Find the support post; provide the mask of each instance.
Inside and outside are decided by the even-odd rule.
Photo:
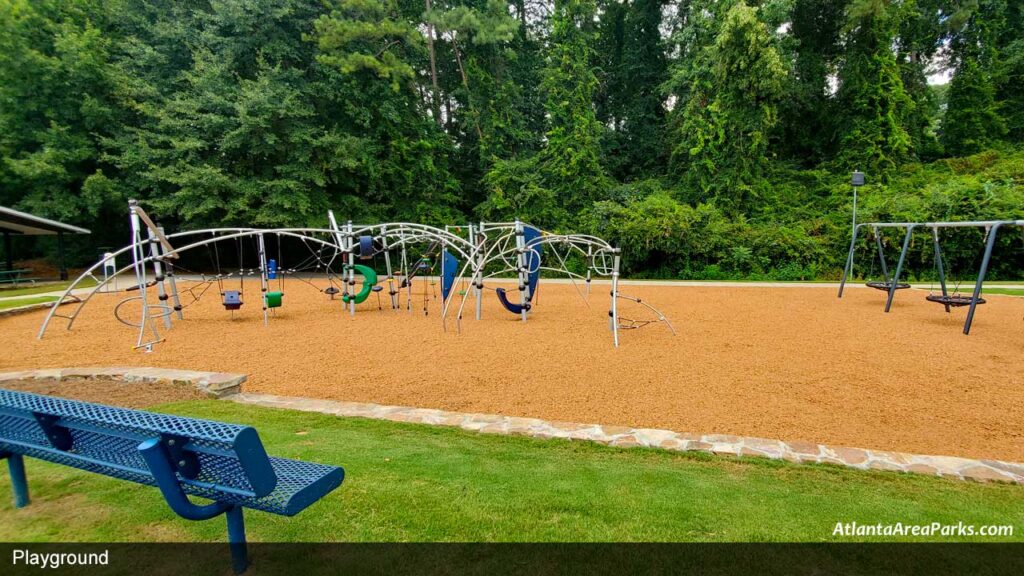
[[[517,276],[519,285],[521,310],[521,318],[524,323],[527,319],[527,313],[529,281],[527,270],[526,249],[525,245],[524,228],[521,222],[517,219],[514,224],[514,230],[517,252]]]
[[[348,255],[347,261],[348,263],[348,283],[350,316],[354,316],[356,312],[355,293],[355,256],[354,252],[355,240],[353,237],[353,224],[350,219],[346,225],[346,247]]]
[[[381,246],[384,256],[387,278],[388,291],[390,296],[391,306],[393,310],[398,308],[398,300],[397,296],[398,292],[395,288],[394,278],[390,256],[390,247],[387,240],[387,231],[386,227],[382,227],[380,232],[381,236]]]
[[[915,226],[913,223],[908,225],[898,263],[890,284],[885,309],[886,314],[890,311],[892,302],[895,294],[897,285],[905,262],[910,242]]]
[[[6,457],[8,464],[14,498],[14,506],[17,508],[22,508],[28,505],[30,501],[23,456],[19,454],[8,454]]]
[[[996,222],[989,231],[982,262],[978,274],[969,309],[966,318],[963,330],[964,335],[969,335],[975,312],[981,293],[985,275],[990,262],[991,255],[995,244],[997,234],[1001,224]]]
[[[135,200],[129,200],[130,219],[132,234],[132,249],[133,267],[136,277],[141,306],[141,318],[139,334],[135,348],[144,348],[148,352],[152,351],[152,346],[160,341],[159,334],[155,325],[152,321],[147,296],[146,276],[144,260],[145,260],[141,230],[142,222],[139,212],[139,208]],[[147,326],[152,332],[152,340],[144,342]]]
[[[147,228],[153,269],[155,277],[156,287],[159,301],[161,305],[166,306],[169,297],[164,284],[164,273],[160,257],[160,248],[156,239],[155,230]],[[171,328],[171,314],[162,314],[164,326],[167,330]]]
[[[183,319],[182,307],[176,283],[173,264],[168,260],[164,260],[166,268],[166,276],[168,281],[173,309],[176,315],[179,320]],[[157,243],[156,245],[162,257],[166,253],[162,244]],[[163,227],[158,227],[159,234],[163,235],[164,231]]]
[[[619,344],[618,325],[619,327],[617,306],[618,292],[619,271],[621,258],[619,249],[616,248],[613,260],[613,266],[611,282],[611,299],[610,316],[611,328],[613,332],[613,336],[614,346],[617,348]]]
[[[237,505],[228,509],[226,513],[228,533],[228,538],[232,561],[233,569],[235,574],[241,574],[245,572],[248,566],[247,547],[245,532],[243,513],[243,508]]]
[[[13,257],[13,245],[10,232],[5,230],[3,233],[5,252],[6,270],[14,270]]]
[[[268,308],[267,304],[268,280],[268,273],[265,249],[265,243],[263,234],[259,234],[257,238],[258,252],[258,258],[261,286],[261,300],[264,325],[268,325]]]
[[[58,231],[58,248],[59,270],[59,279],[63,281],[68,280],[68,273],[66,265],[64,239],[64,234],[62,231]]]
[[[486,236],[484,232],[484,223],[481,221],[476,230],[476,237],[473,243],[475,263],[474,267],[476,280],[474,284],[476,296],[475,309],[475,315],[477,321],[482,318],[483,281],[484,277],[485,257],[484,248],[486,244]]]

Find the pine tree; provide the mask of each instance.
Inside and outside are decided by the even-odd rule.
[[[738,2],[726,13],[720,31],[702,57],[711,67],[693,82],[676,138],[673,158],[685,172],[683,179],[704,193],[715,197],[720,205],[730,211],[737,211],[755,191],[755,185],[761,178],[766,164],[770,133],[777,124],[778,110],[787,71],[768,29],[758,18],[758,10]]]
[[[546,134],[547,142],[541,154],[540,168],[543,174],[546,187],[552,191],[560,205],[571,214],[586,208],[603,196],[610,183],[601,162],[600,139],[602,128],[596,117],[593,102],[598,83],[596,75],[592,67],[592,49],[595,33],[593,29],[595,6],[592,0],[556,0],[550,39],[550,50],[543,82],[549,126]]]
[[[963,24],[958,26],[955,22],[951,48],[956,69],[949,90],[946,116],[943,122],[943,143],[948,154],[962,156],[979,152],[1004,136],[1007,132],[1006,122],[1001,115],[996,97],[996,75],[998,71],[998,51],[996,42],[1005,25],[1006,0],[978,0],[975,4],[967,6],[954,20]]]
[[[906,92],[892,47],[900,21],[899,5],[890,0],[855,0],[848,9],[845,39],[847,46],[844,63],[839,73],[840,86],[837,95],[836,132],[839,136],[837,160],[844,169],[859,169],[883,176],[908,158],[912,152],[913,141],[906,128],[907,118],[915,105]]]
[[[606,71],[608,98],[605,120],[611,128],[606,147],[607,163],[613,176],[627,180],[656,174],[663,169],[668,148],[664,145],[665,109],[661,86],[667,78],[667,60],[660,30],[664,0],[634,0],[628,4],[612,3],[604,16],[611,16],[611,32],[617,32],[618,58],[610,62],[611,68]]]

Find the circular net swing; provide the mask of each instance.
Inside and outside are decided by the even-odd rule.
[[[880,266],[884,280],[870,280],[875,274],[876,259],[872,259],[868,276],[869,280],[865,282],[865,286],[881,291],[888,292],[893,288],[894,279],[889,278],[887,267],[885,263],[884,243],[878,229],[872,228],[871,233],[877,248],[877,262]],[[908,289],[912,286],[908,283],[902,283],[898,282],[894,284],[896,290]]]
[[[937,303],[945,306],[947,309],[968,306],[972,305],[973,295],[964,295],[960,293],[960,289],[961,279],[956,280],[952,294],[947,294],[945,288],[945,281],[943,278],[942,283],[942,294],[934,294],[934,283],[925,297],[926,301]],[[936,270],[942,279],[944,275],[941,268],[942,264],[942,259],[941,252],[939,248],[939,241],[938,228],[932,228],[935,245],[935,262]],[[990,229],[986,227],[983,239],[983,243],[987,241]],[[985,304],[987,301],[979,296],[976,301],[976,304]]]

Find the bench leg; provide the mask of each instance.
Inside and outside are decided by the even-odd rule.
[[[241,506],[234,506],[226,511],[229,545],[231,553],[233,567],[235,574],[241,574],[246,571],[248,565],[247,550],[243,514],[243,510]]]
[[[10,454],[7,458],[8,465],[14,496],[14,503],[16,508],[23,508],[29,504],[29,494],[23,458],[21,454]]]

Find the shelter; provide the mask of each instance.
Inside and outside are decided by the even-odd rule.
[[[91,234],[89,230],[82,228],[0,206],[0,229],[3,233],[4,246],[6,257],[6,266],[8,270],[13,269],[13,259],[12,234],[31,235],[56,235],[58,242],[58,256],[61,280],[67,280],[67,272],[64,254],[64,234]]]

